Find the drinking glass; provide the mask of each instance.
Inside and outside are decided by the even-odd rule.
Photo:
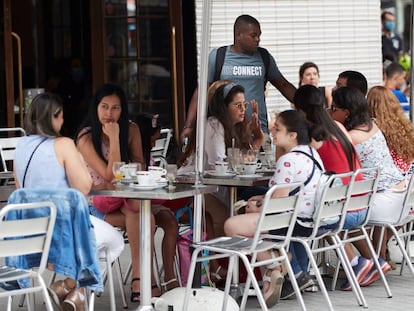
[[[129,176],[131,179],[135,179],[137,175],[136,173],[137,171],[141,171],[141,163],[136,162],[132,162],[127,165],[127,172]]]
[[[238,153],[233,154],[232,158],[232,162],[231,163],[233,171],[237,174],[241,174],[242,170],[243,163],[242,158],[242,156],[240,152]]]
[[[174,184],[176,178],[177,172],[177,165],[175,164],[167,164],[166,169],[166,178],[168,182],[168,188],[172,189],[173,188],[175,187]]]
[[[112,169],[112,171],[116,180],[118,184],[120,181],[124,176],[123,171],[122,171],[125,164],[125,162],[113,162]]]

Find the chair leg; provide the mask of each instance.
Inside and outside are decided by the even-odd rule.
[[[123,278],[123,284],[126,285],[131,274],[132,270],[132,262],[130,261],[126,270],[126,272]]]
[[[389,298],[393,297],[389,286],[384,273],[381,268],[380,263],[379,265],[377,254],[376,254],[368,234],[365,228],[364,227],[360,228],[360,229],[363,235],[367,245],[372,258],[373,258],[374,264],[378,271],[388,297]]]
[[[298,240],[302,245],[305,249],[308,256],[309,262],[311,266],[314,270],[314,273],[318,283],[320,289],[325,299],[330,310],[334,310],[332,303],[329,296],[324,282],[320,273],[319,268],[314,256],[314,252],[312,252],[311,248],[308,243],[304,241]],[[292,269],[293,279],[289,274],[289,276],[291,280],[292,284],[297,283]],[[299,301],[303,309],[304,305],[303,299],[302,297],[302,301]],[[289,265],[290,267],[290,262]]]
[[[176,247],[176,250],[174,258],[174,268],[176,277],[178,281],[179,286],[181,287],[183,286],[181,278],[180,269],[179,258],[179,254],[178,247]]]
[[[395,237],[399,247],[404,259],[405,259],[406,263],[412,274],[414,277],[414,269],[411,259],[405,249],[405,247],[399,235],[394,226],[388,226],[392,231]]]
[[[332,240],[334,243],[336,247],[338,257],[340,260],[345,272],[349,282],[357,299],[357,301],[360,306],[364,306],[366,308],[368,307],[367,303],[357,280],[354,272],[350,263],[348,259],[344,248],[342,245],[340,240],[338,236],[333,236]]]
[[[109,285],[110,305],[110,310],[112,311],[116,311],[116,308],[114,284],[112,269],[112,264],[111,264],[108,252],[108,249],[106,249],[105,252],[105,259],[107,274],[107,282]]]
[[[190,297],[190,292],[191,292],[194,275],[195,269],[197,262],[198,255],[200,251],[201,250],[197,248],[193,250],[193,253],[191,259],[188,276],[187,283],[182,311],[187,311]]]
[[[268,309],[259,285],[255,277],[254,272],[247,257],[244,254],[238,257],[242,260],[247,272],[247,276],[246,285],[243,296],[243,299],[247,299],[247,293],[249,289],[250,285],[251,282],[256,292],[256,296],[258,300],[262,310],[263,310],[267,311]]]
[[[94,291],[91,291],[89,295],[88,307],[88,311],[94,311],[95,299],[96,296]]]
[[[124,287],[122,276],[120,259],[118,258],[117,258],[114,263],[115,271],[116,272],[120,290],[123,306],[124,309],[128,308],[128,305],[125,292]]]
[[[12,309],[13,297],[11,296],[8,297],[7,307],[7,311],[11,311]]]

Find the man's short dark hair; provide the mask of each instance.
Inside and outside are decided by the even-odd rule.
[[[250,15],[245,14],[237,17],[234,23],[234,34],[236,34],[236,29],[243,29],[246,25],[253,24],[259,27],[260,27],[260,24],[258,20],[252,16]]]
[[[385,68],[384,72],[387,78],[391,78],[396,74],[401,74],[405,72],[404,68],[399,64],[394,62],[395,63],[392,63]]]
[[[350,71],[352,70],[348,71],[345,71],[339,74],[340,79],[341,78],[345,78],[347,80],[346,85],[347,87],[351,87],[356,88],[359,90],[366,96],[368,89],[368,85],[366,77],[361,73],[356,71]]]
[[[389,15],[394,16],[394,15],[393,13],[388,11],[384,11],[381,15],[381,20],[383,23],[386,19],[386,15]]]

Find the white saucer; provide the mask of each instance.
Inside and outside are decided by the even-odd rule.
[[[152,190],[165,187],[167,185],[164,183],[158,183],[147,185],[140,185],[135,183],[131,183],[130,182],[129,187],[139,190]]]
[[[120,180],[121,183],[126,184],[132,183],[136,181],[136,178],[124,178]]]
[[[256,178],[264,176],[261,174],[245,174],[243,175],[238,175],[239,178]]]
[[[206,174],[214,177],[221,177],[228,178],[236,176],[236,174],[232,172],[227,172],[223,174],[224,173],[218,173],[214,171],[206,171]]]

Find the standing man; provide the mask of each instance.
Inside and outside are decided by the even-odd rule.
[[[219,49],[214,49],[210,52],[208,64],[208,83],[210,84],[216,80],[230,80],[245,87],[245,98],[248,103],[254,100],[258,103],[259,120],[264,133],[269,134],[268,126],[264,87],[269,80],[282,94],[287,99],[292,102],[296,88],[282,76],[278,68],[274,59],[266,49],[259,48],[261,30],[259,22],[253,17],[249,15],[241,15],[235,20],[234,27],[234,44],[222,48],[224,55],[224,60],[220,61],[220,57],[216,57]],[[198,90],[196,89],[191,99],[184,128],[180,137],[183,142],[185,136],[191,135],[192,127],[194,126],[197,113]],[[252,107],[248,107],[247,115],[250,120],[252,112]],[[214,73],[222,65],[218,75]]]
[[[395,27],[395,17],[393,13],[385,11],[381,14],[382,30],[382,48],[383,62],[389,61],[390,62],[398,62],[399,58],[403,55],[403,42],[400,36],[394,33]]]

